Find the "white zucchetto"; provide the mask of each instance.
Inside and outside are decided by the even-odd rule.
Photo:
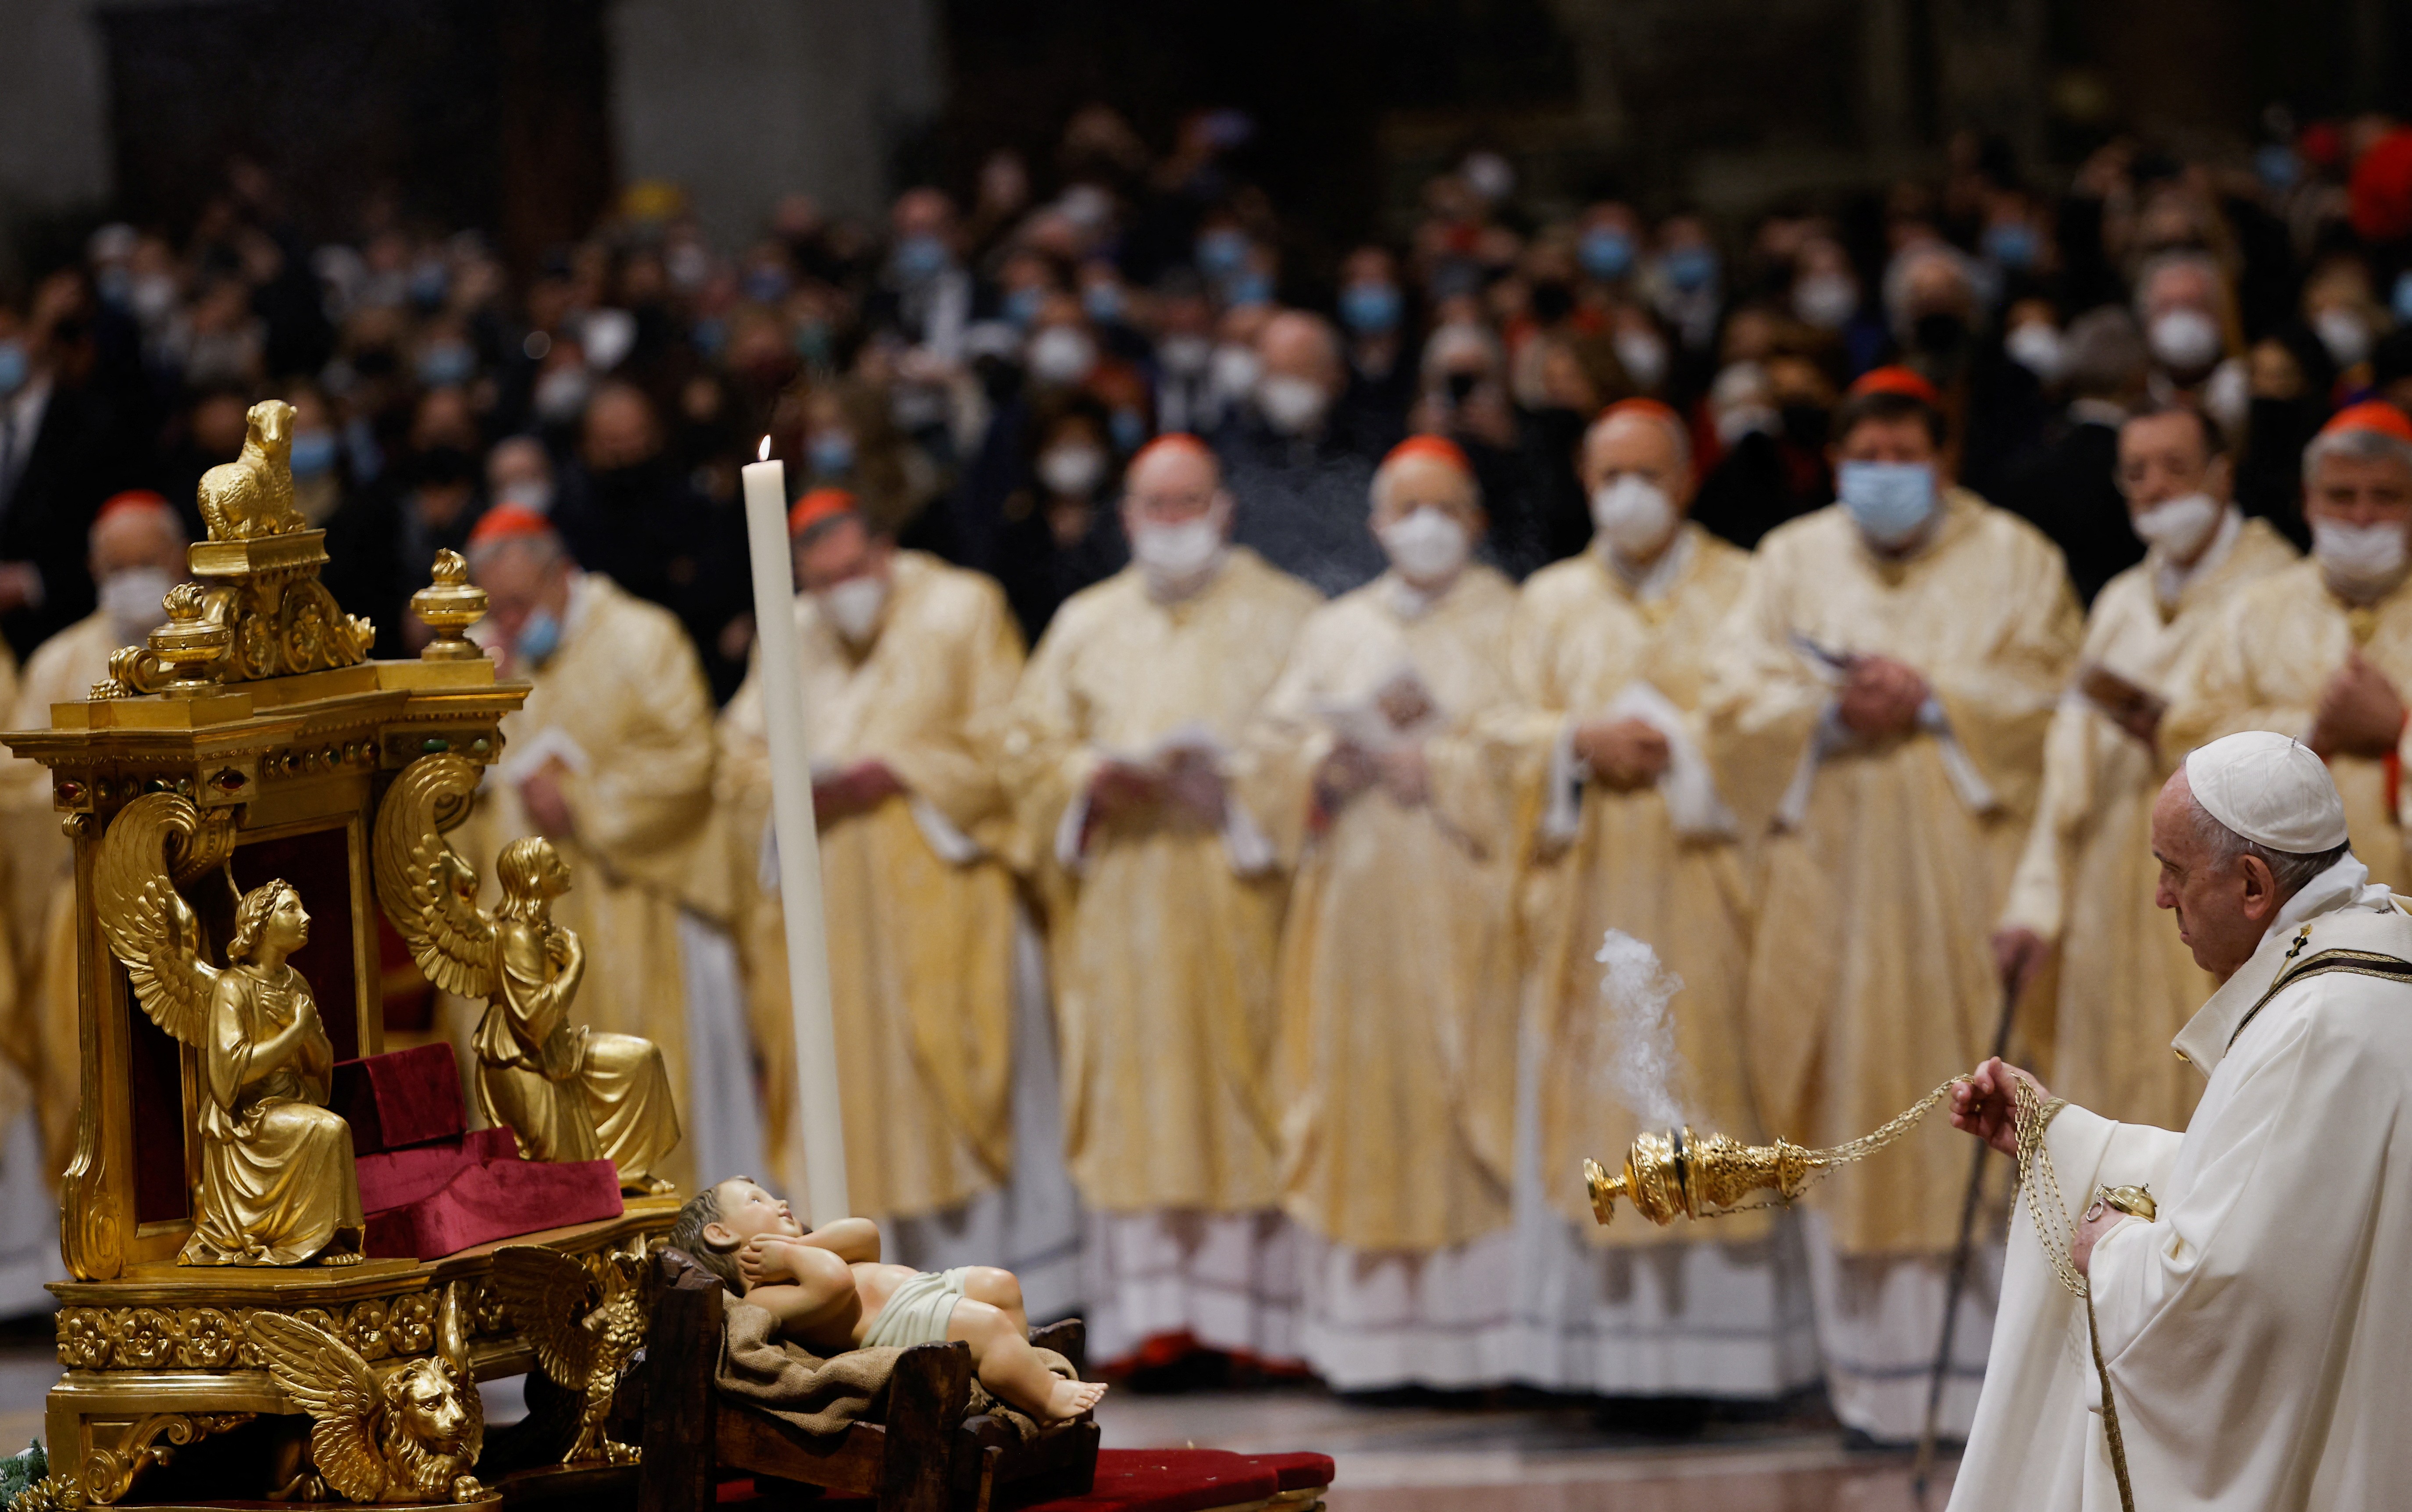
[[[2346,844],[2348,837],[2343,801],[2324,762],[2299,741],[2272,731],[2249,731],[2227,736],[2194,750],[2184,765],[2194,800],[2213,818],[2248,841],[2290,854],[2317,854]]]

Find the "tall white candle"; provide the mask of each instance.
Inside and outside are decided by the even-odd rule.
[[[797,1084],[797,1114],[781,1133],[789,1173],[802,1172],[806,1189],[800,1203],[816,1227],[848,1214],[846,1173],[828,962],[821,870],[801,687],[800,651],[793,608],[795,591],[783,462],[768,459],[769,438],[763,438],[759,461],[742,469],[754,594],[759,679],[772,774],[772,806],[788,966]]]

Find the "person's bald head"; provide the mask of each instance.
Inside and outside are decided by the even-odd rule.
[[[1287,310],[1269,317],[1256,342],[1262,372],[1269,376],[1292,376],[1308,379],[1328,391],[1337,390],[1343,377],[1341,351],[1336,332],[1324,318],[1307,312]]]
[[[1627,476],[1638,477],[1659,487],[1679,511],[1687,507],[1696,489],[1688,438],[1679,419],[1661,406],[1635,404],[1613,406],[1595,421],[1585,435],[1581,455],[1581,474],[1586,489],[1594,491]]]
[[[1123,505],[1126,533],[1134,533],[1142,525],[1178,525],[1219,509],[1228,524],[1230,502],[1224,489],[1219,463],[1213,452],[1195,437],[1183,433],[1160,436],[1140,449],[1127,470]]]
[[[180,518],[164,500],[120,498],[104,509],[88,533],[88,562],[96,581],[130,568],[154,567],[180,579],[186,570],[186,536]]]
[[[581,450],[588,465],[601,472],[648,462],[661,449],[659,428],[652,402],[639,389],[625,383],[605,384],[592,398],[585,418]]]

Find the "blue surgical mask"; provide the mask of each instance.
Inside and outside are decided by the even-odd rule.
[[[408,295],[413,303],[423,309],[434,310],[442,304],[449,290],[449,270],[439,261],[425,261],[419,264],[408,276],[407,285]]]
[[[848,473],[853,466],[856,451],[853,438],[845,432],[828,431],[816,433],[810,438],[807,448],[808,458],[814,475],[818,477],[839,477]]]
[[[741,282],[742,290],[746,300],[758,303],[775,303],[784,299],[789,288],[788,275],[776,266],[763,265],[747,270]]]
[[[1363,335],[1386,334],[1396,329],[1401,319],[1403,301],[1398,287],[1386,283],[1356,283],[1343,290],[1339,303],[1339,314],[1343,323],[1352,331]]]
[[[421,385],[428,388],[446,388],[464,382],[475,374],[476,357],[474,351],[464,344],[456,342],[440,342],[425,348],[419,353],[416,365],[417,375]]]
[[[1660,264],[1669,281],[1679,290],[1691,293],[1704,288],[1714,279],[1717,270],[1716,255],[1710,248],[1698,244],[1688,244],[1672,249],[1664,255]]]
[[[540,668],[558,652],[562,636],[562,626],[558,618],[548,609],[540,607],[533,610],[523,622],[512,646],[513,656],[533,668]]]
[[[1248,239],[1244,232],[1227,227],[1207,231],[1197,239],[1195,253],[1198,268],[1210,278],[1224,279],[1240,271],[1246,263],[1250,248]]]
[[[335,464],[338,448],[337,440],[331,432],[321,430],[297,432],[292,439],[289,460],[291,475],[298,479],[313,477],[328,473]]]
[[[708,359],[716,358],[725,347],[727,335],[726,322],[718,316],[705,316],[697,319],[689,329],[688,339],[698,353]]]
[[[1125,455],[1135,452],[1147,438],[1147,421],[1138,410],[1125,407],[1113,410],[1109,417],[1110,436],[1115,448]]]
[[[945,242],[932,234],[916,234],[901,240],[895,248],[894,266],[899,276],[908,282],[920,282],[934,276],[948,267],[949,256]]]
[[[1092,321],[1101,325],[1114,324],[1122,318],[1124,304],[1122,290],[1114,283],[1100,281],[1089,284],[1082,292],[1082,304],[1085,313]]]
[[[1932,466],[1923,463],[1846,461],[1838,468],[1838,492],[1843,504],[1868,540],[1890,550],[1907,544],[1926,524],[1936,509],[1935,477]]]
[[[25,345],[20,338],[0,338],[0,398],[11,395],[25,385],[30,375],[30,360]]]
[[[1047,291],[1042,287],[1032,286],[1013,289],[1006,293],[1002,301],[1001,312],[1004,319],[1015,327],[1026,329],[1036,317],[1045,300]]]
[[[1228,308],[1273,302],[1273,289],[1272,281],[1260,272],[1249,270],[1235,274],[1224,286],[1225,303]]]
[[[1583,232],[1579,242],[1578,255],[1584,271],[1594,278],[1608,280],[1622,278],[1631,272],[1634,261],[1634,243],[1627,232],[1610,227],[1596,227]]]
[[[2390,307],[2400,324],[2412,323],[2412,269],[2398,274],[2390,293]]]
[[[2284,193],[2292,188],[2300,177],[2301,163],[2292,149],[2282,143],[2265,143],[2255,154],[2256,169],[2265,187],[2275,193]]]
[[[2038,248],[2037,239],[2032,227],[2022,221],[2005,221],[1987,226],[1982,237],[1983,251],[1995,264],[2008,271],[2024,271],[2036,263]]]

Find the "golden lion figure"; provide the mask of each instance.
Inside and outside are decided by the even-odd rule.
[[[282,400],[266,400],[253,405],[247,413],[246,439],[236,461],[209,468],[200,480],[197,501],[212,540],[239,540],[292,533],[306,528],[306,521],[295,506],[289,462],[295,409]]]
[[[476,1093],[489,1121],[512,1129],[526,1158],[555,1163],[610,1159],[625,1191],[654,1195],[671,1189],[657,1168],[682,1137],[659,1047],[639,1036],[594,1032],[570,1020],[570,1008],[585,971],[585,951],[576,933],[552,921],[552,903],[570,888],[569,872],[549,842],[533,836],[510,842],[496,861],[504,900],[491,916],[478,905],[478,873],[440,833],[463,815],[478,780],[476,767],[457,755],[420,757],[397,779],[379,810],[374,868],[380,903],[429,979],[448,991],[489,1003],[472,1040],[480,1062]]]
[[[346,1342],[306,1320],[263,1311],[249,1317],[246,1330],[278,1385],[314,1419],[309,1446],[317,1475],[281,1490],[280,1496],[319,1500],[328,1487],[353,1503],[475,1502],[491,1496],[471,1473],[483,1447],[482,1401],[463,1368],[439,1355],[402,1364],[379,1380],[363,1358]]]

